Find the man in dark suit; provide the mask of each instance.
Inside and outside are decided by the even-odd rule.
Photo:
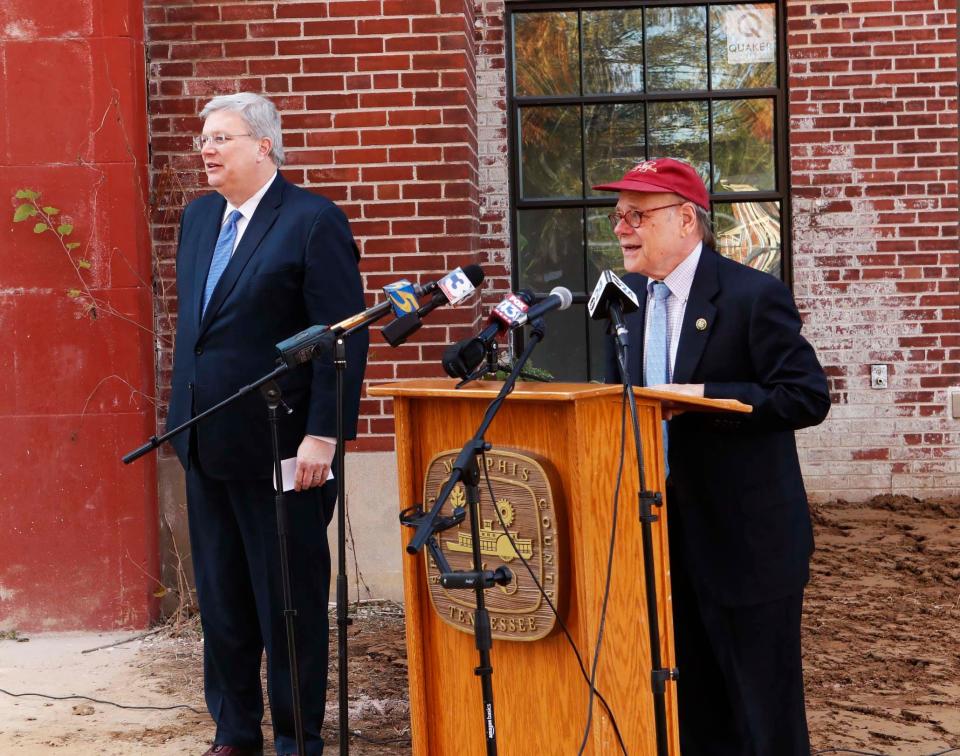
[[[168,428],[174,428],[275,368],[277,343],[313,324],[334,324],[365,307],[356,246],[344,214],[330,201],[287,182],[277,171],[284,161],[279,114],[269,99],[246,93],[212,99],[201,112],[203,135],[195,138],[210,186],[217,190],[190,203],[183,212],[177,258],[178,318]],[[260,678],[261,656],[267,651],[268,686],[277,754],[293,754],[296,748],[272,472],[272,447],[266,402],[256,391],[172,440],[185,471],[192,556],[204,635],[205,700],[217,729],[210,755],[250,756],[262,753],[261,721],[264,709]],[[295,491],[288,494],[288,547],[306,753],[321,754],[327,670],[330,558],[325,530],[332,516],[341,470],[333,470],[336,429],[335,371],[328,355],[288,372],[278,382],[291,413],[280,411],[280,450],[282,458],[296,457]],[[346,438],[354,438],[368,341],[364,331],[348,338],[344,419]]]
[[[616,210],[610,217],[629,273],[624,279],[639,296],[640,309],[626,317],[630,347],[628,370],[634,384],[657,385],[692,396],[735,399],[753,406],[751,415],[674,413],[667,424],[667,493],[673,612],[678,681],[680,735],[682,756],[809,756],[804,700],[800,642],[802,599],[814,542],[793,431],[822,422],[830,405],[826,377],[810,344],[800,335],[801,321],[790,293],[778,279],[720,256],[712,247],[708,193],[694,169],[684,162],[665,158],[641,162],[619,181],[593,188],[619,192]],[[607,362],[607,382],[620,381],[612,346]]]

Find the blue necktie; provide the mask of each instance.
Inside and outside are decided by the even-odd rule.
[[[213,292],[232,255],[233,248],[237,233],[237,222],[242,216],[239,210],[234,210],[230,214],[221,229],[211,262],[205,286],[202,305],[201,318],[204,314]]]
[[[649,294],[650,300],[646,340],[644,348],[645,358],[644,385],[650,386],[669,383],[669,345],[667,337],[667,299],[671,293],[667,285],[660,281],[654,281],[649,284]],[[666,475],[670,474],[667,454],[668,439],[666,421],[663,421],[663,445]]]

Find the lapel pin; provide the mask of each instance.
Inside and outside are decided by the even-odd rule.
[[[700,318],[696,320],[695,326],[698,331],[706,331],[708,324],[706,318]]]

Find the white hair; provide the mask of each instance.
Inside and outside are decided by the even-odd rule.
[[[282,166],[285,160],[285,155],[282,143],[282,135],[280,115],[275,106],[270,100],[258,94],[245,92],[235,94],[218,96],[210,100],[199,114],[201,119],[205,119],[212,113],[218,111],[229,111],[239,113],[255,138],[270,138],[272,147],[269,156],[278,167]]]

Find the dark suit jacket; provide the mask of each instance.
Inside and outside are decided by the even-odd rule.
[[[178,321],[167,428],[172,429],[275,368],[277,343],[313,324],[331,325],[365,308],[358,263],[359,255],[344,214],[332,202],[277,177],[260,202],[222,276],[201,321],[201,296],[227,201],[215,192],[191,202],[183,212],[177,258]],[[272,451],[266,403],[257,391],[199,423],[194,434],[182,433],[171,440],[185,468],[191,463],[189,447],[192,442],[203,473],[218,479],[251,479],[272,477]],[[288,372],[279,381],[285,403],[295,411],[290,415],[281,414],[280,443],[283,458],[293,456],[305,433],[336,437],[335,372],[329,355]],[[354,438],[369,335],[364,330],[347,339],[344,418],[346,438]]]
[[[726,259],[704,246],[685,311],[672,379],[674,383],[705,384],[705,397],[735,399],[753,406],[752,415],[685,413],[668,422],[670,476],[668,502],[672,552],[683,555],[694,584],[722,604],[732,606],[766,602],[800,590],[808,578],[808,562],[814,546],[809,513],[793,431],[822,422],[830,405],[826,376],[811,346],[800,334],[801,321],[789,290],[776,278]],[[634,385],[642,382],[646,277],[631,273],[623,279],[637,293],[641,308],[625,318],[630,334],[629,372]],[[620,381],[611,342],[607,360],[607,382]],[[704,331],[695,327],[699,318],[707,322]]]

